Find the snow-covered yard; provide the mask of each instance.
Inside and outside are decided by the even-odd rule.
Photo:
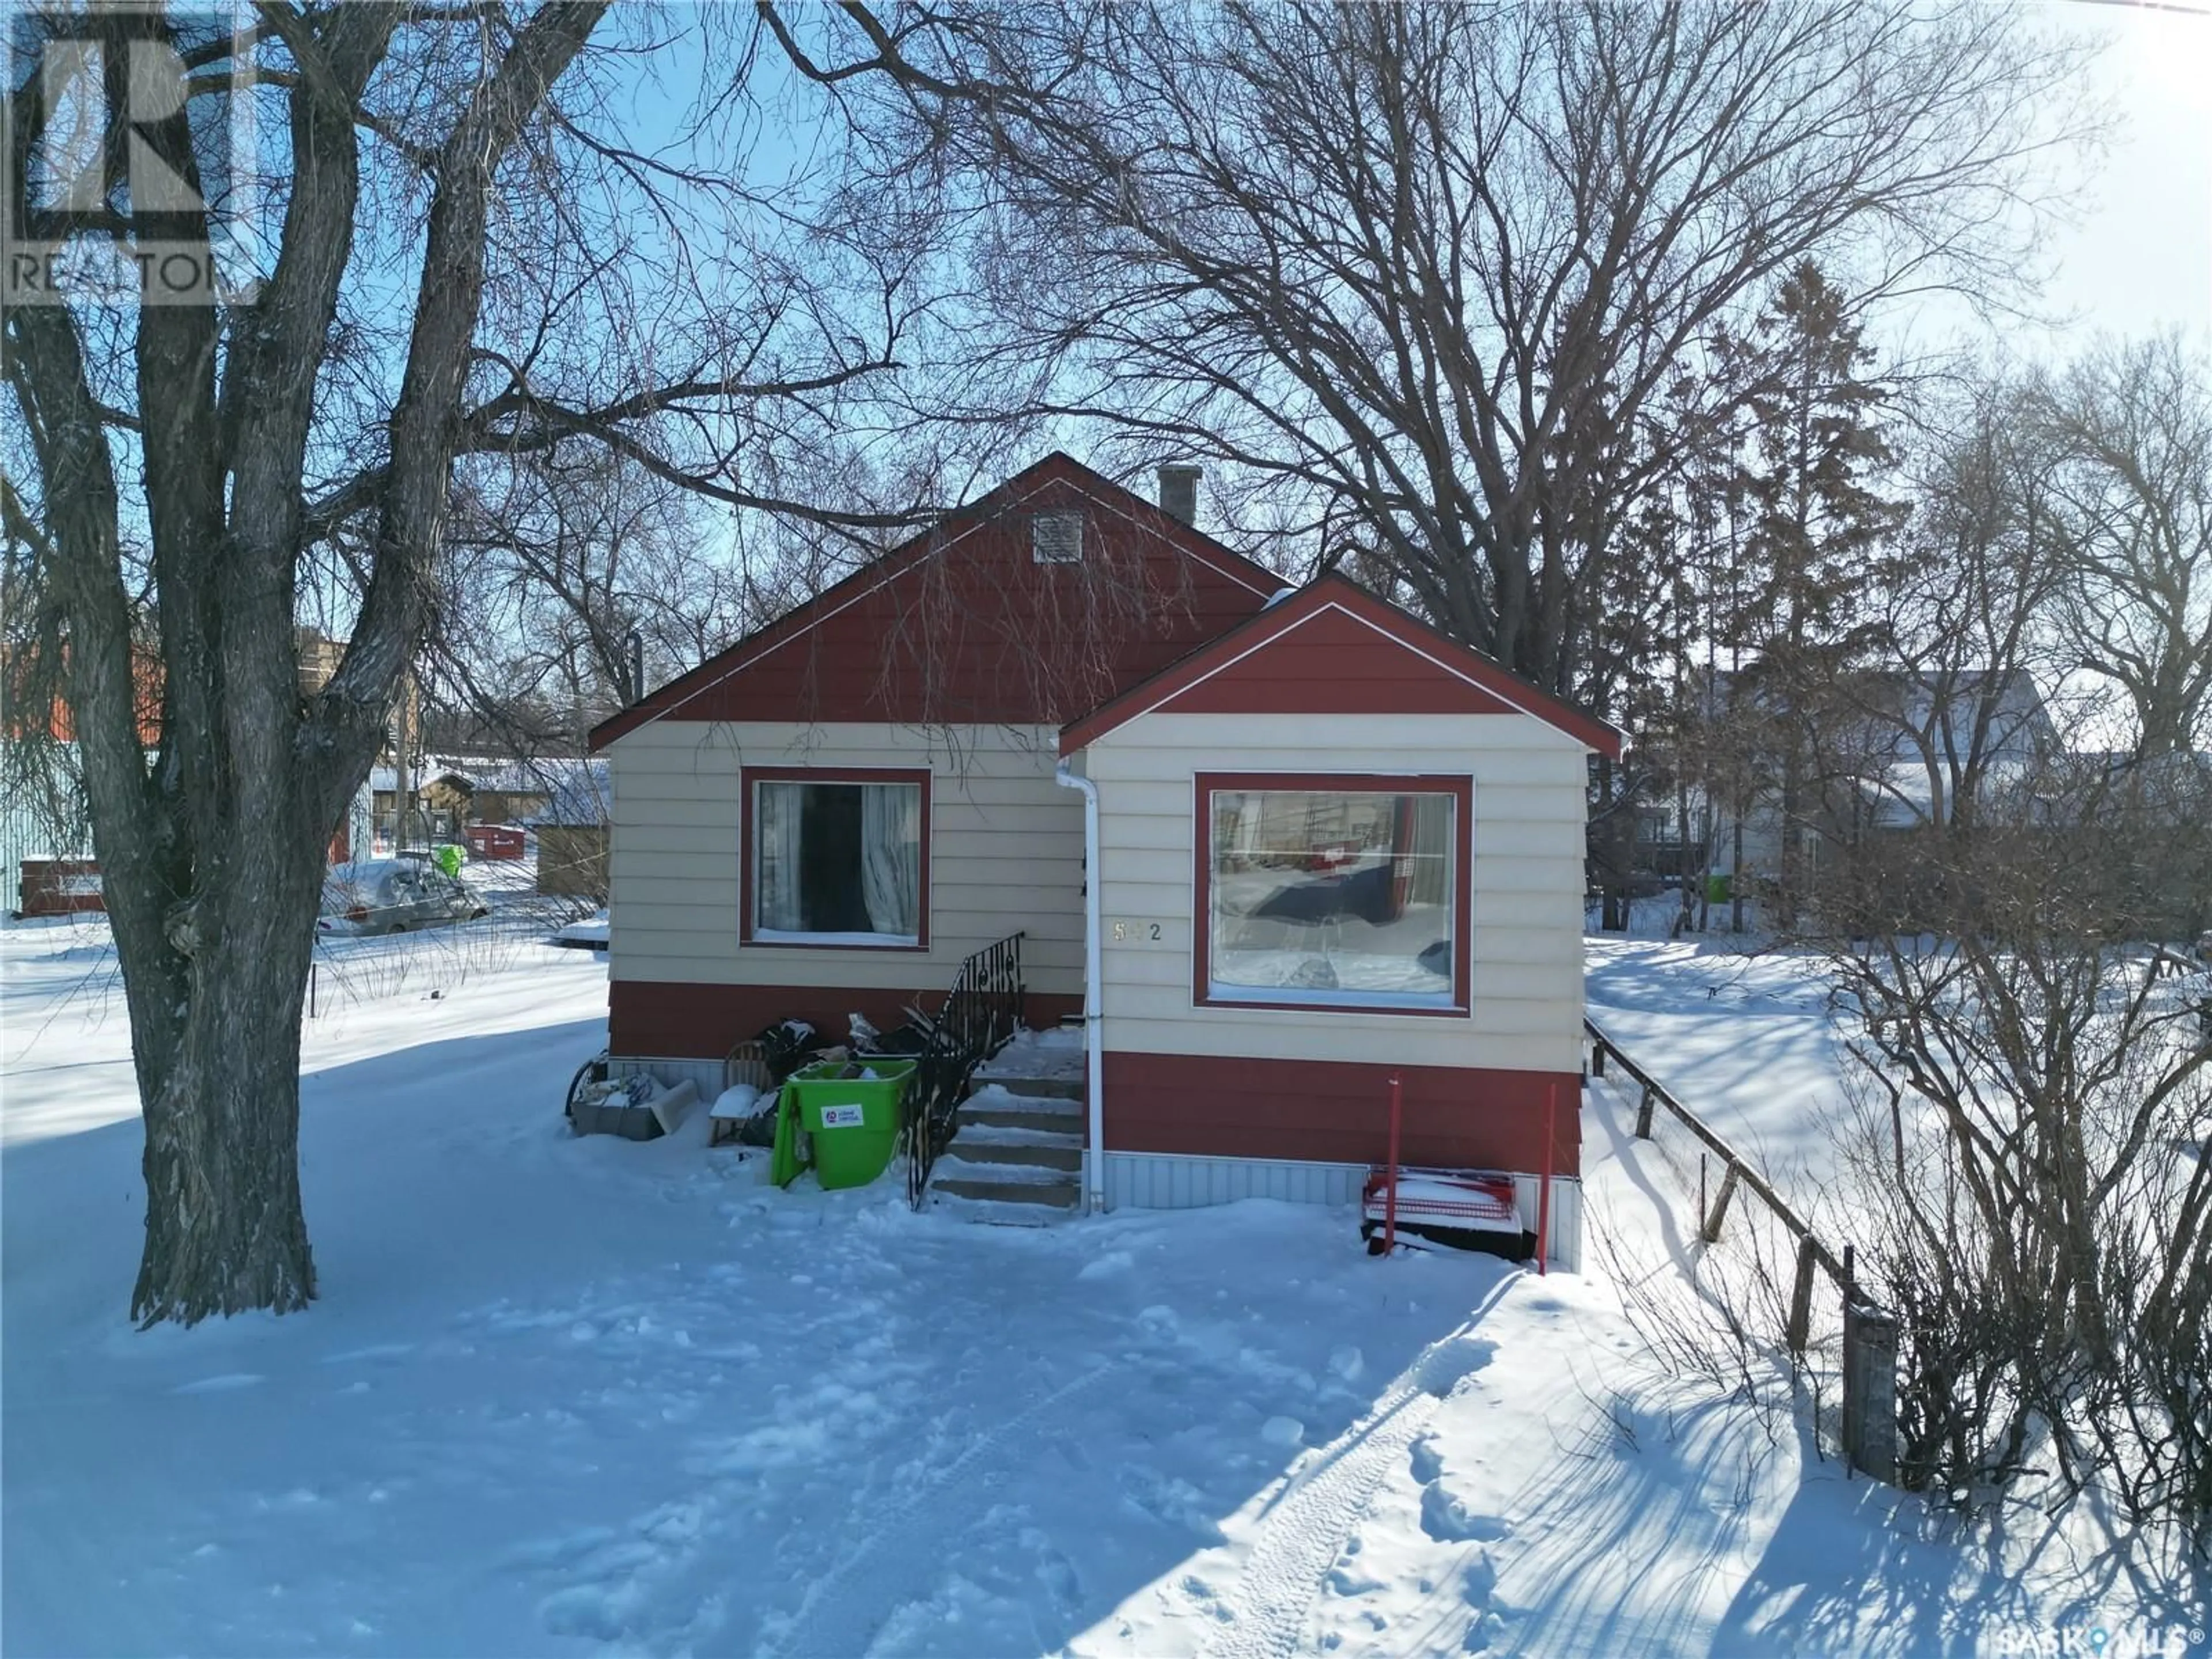
[[[1817,1459],[1796,1429],[1651,1364],[1605,1271],[1545,1279],[1479,1257],[1366,1258],[1351,1215],[1263,1204],[1012,1231],[908,1212],[893,1189],[778,1194],[694,1121],[654,1144],[568,1137],[558,1113],[568,1073],[604,1043],[604,960],[531,942],[474,958],[413,956],[308,1027],[301,1155],[323,1299],[308,1314],[135,1334],[122,1318],[139,1242],[138,1127],[112,954],[97,924],[0,930],[4,1220],[4,1648],[9,1654],[182,1653],[1214,1654],[1567,1655],[2192,1651],[2188,1608],[2118,1557],[2067,1556],[2068,1534],[1963,1528]],[[1621,1101],[1596,1089],[1584,1114],[1592,1225],[1670,1287],[1667,1172],[1626,1134]],[[1593,1000],[1635,1001],[1600,952]]]
[[[1586,997],[1589,1017],[1744,1155],[1754,1160],[1786,1194],[1807,1205],[1819,1199],[1835,1158],[1834,1130],[1844,1106],[1839,1033],[1830,1014],[1827,978],[1801,954],[1741,954],[1725,938],[1632,939],[1598,937],[1586,944]]]

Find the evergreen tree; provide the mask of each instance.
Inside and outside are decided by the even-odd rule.
[[[1840,678],[1881,649],[1883,629],[1874,599],[1883,590],[1885,565],[1905,509],[1876,488],[1896,459],[1881,418],[1893,390],[1872,373],[1875,360],[1844,295],[1808,260],[1792,270],[1747,338],[1723,345],[1721,370],[1741,392],[1746,425],[1731,488],[1737,524],[1734,568],[1716,620],[1723,641],[1744,665],[1727,701],[1737,738],[1763,761],[1768,786],[1778,792],[1782,835],[1779,921],[1792,926],[1807,884],[1806,856],[1817,798],[1812,753],[1821,718],[1833,709]]]

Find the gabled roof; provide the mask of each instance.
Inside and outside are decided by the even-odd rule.
[[[1069,755],[1130,720],[1152,712],[1212,712],[1259,694],[1270,711],[1286,713],[1515,713],[1540,720],[1601,754],[1618,758],[1624,738],[1620,730],[1551,695],[1339,574],[1329,574],[1279,600],[1062,728],[1060,751]],[[1332,671],[1323,665],[1371,643],[1396,647],[1419,659],[1413,676],[1393,678],[1389,685]],[[1311,654],[1279,672],[1263,670],[1260,655],[1289,650]],[[1242,678],[1241,694],[1224,699],[1217,688]]]
[[[1102,514],[1154,538],[1210,573],[1216,585],[1246,596],[1236,609],[1255,609],[1281,586],[1280,578],[1065,454],[1055,451],[846,578],[599,725],[589,735],[589,748],[595,752],[637,727],[664,717],[704,718],[710,694],[728,680],[874,597],[892,584],[959,545],[974,532],[1003,522],[1039,494],[1076,492]]]

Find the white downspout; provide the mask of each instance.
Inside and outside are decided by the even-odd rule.
[[[1095,782],[1070,770],[1068,760],[1062,758],[1055,768],[1055,781],[1061,786],[1079,790],[1085,797],[1085,970],[1084,1016],[1088,1117],[1085,1167],[1087,1177],[1086,1212],[1099,1213],[1106,1207],[1103,1160],[1101,990],[1102,939],[1099,848],[1098,793]]]

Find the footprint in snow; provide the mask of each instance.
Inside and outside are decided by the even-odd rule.
[[[1440,1481],[1431,1481],[1423,1488],[1421,1502],[1421,1523],[1424,1533],[1437,1542],[1493,1541],[1504,1538],[1510,1531],[1507,1524],[1497,1516],[1470,1510],[1465,1503],[1445,1491]]]
[[[1038,1528],[1024,1528],[1020,1534],[1020,1543],[1036,1557],[1035,1575],[1062,1615],[1071,1614],[1082,1602],[1082,1583],[1074,1562],[1054,1545],[1048,1534]]]
[[[1496,1651],[1504,1645],[1506,1627],[1493,1603],[1497,1575],[1495,1565],[1487,1548],[1477,1547],[1463,1577],[1461,1585],[1462,1598],[1474,1613],[1462,1643],[1462,1651],[1475,1654]]]
[[[1414,1441],[1409,1449],[1409,1468],[1415,1482],[1425,1486],[1437,1480],[1443,1473],[1443,1461],[1431,1437],[1425,1436]]]
[[[1339,1597],[1352,1598],[1370,1595],[1387,1588],[1384,1581],[1347,1563],[1340,1563],[1330,1571],[1326,1580],[1327,1589]]]
[[[1470,1607],[1486,1613],[1491,1607],[1497,1579],[1497,1570],[1490,1552],[1486,1548],[1478,1547],[1474,1553],[1462,1581],[1462,1595]]]
[[[1459,1382],[1486,1366],[1495,1356],[1495,1343],[1464,1334],[1438,1342],[1415,1364],[1414,1380],[1422,1391],[1438,1398],[1449,1397]]]

